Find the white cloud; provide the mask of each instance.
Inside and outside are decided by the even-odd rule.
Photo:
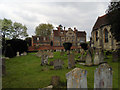
[[[32,0],[29,1],[13,0],[11,2],[7,2],[7,0],[5,0],[0,3],[0,18],[7,18],[12,20],[13,21],[19,22],[26,25],[28,28],[28,34],[31,35],[29,36],[34,35],[35,29],[35,27],[41,23],[50,23],[54,25],[55,27],[60,24],[61,24],[66,27],[72,27],[72,29],[75,25],[77,29],[78,27],[78,30],[85,30],[87,33],[87,38],[88,40],[93,26],[98,16],[105,14],[105,10],[107,9],[108,3],[108,2],[72,2],[42,2],[36,1],[36,2]]]

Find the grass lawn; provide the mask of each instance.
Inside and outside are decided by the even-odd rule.
[[[54,52],[54,57],[53,59],[49,59],[49,61],[56,60],[54,59],[59,59],[59,58],[64,61],[64,68],[61,70],[53,70],[53,66],[41,66],[41,58],[37,58],[39,57],[35,56],[35,53],[30,53],[26,56],[23,56],[12,58],[8,60],[6,60],[6,75],[2,77],[2,87],[5,88],[42,88],[47,86],[51,84],[51,77],[56,75],[60,76],[60,80],[61,82],[60,87],[65,88],[66,88],[66,83],[67,85],[65,74],[71,70],[73,69],[67,69],[68,60],[66,59],[68,58],[66,54],[62,56],[60,56],[60,52]],[[77,64],[76,63],[76,67],[77,67],[88,70],[87,71],[87,83],[88,88],[94,88],[94,70],[99,66],[95,66],[89,67]],[[116,62],[112,62],[112,56],[110,55],[109,54],[108,59],[104,60],[107,61],[110,66],[112,67],[113,71],[113,88],[118,88],[118,63]],[[80,54],[76,55],[76,60],[78,55],[79,57],[79,55]]]

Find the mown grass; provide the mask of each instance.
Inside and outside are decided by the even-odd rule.
[[[53,66],[41,66],[41,58],[36,57],[35,54],[36,53],[30,53],[26,56],[23,56],[12,58],[8,60],[6,60],[6,72],[7,72],[5,76],[3,76],[2,81],[2,87],[5,88],[42,88],[47,86],[51,84],[51,77],[56,75],[59,76],[60,76],[60,80],[61,84],[59,87],[66,88],[67,81],[66,80],[65,74],[71,70],[73,69],[67,69],[68,63],[67,57],[68,58],[67,54],[61,56],[60,53],[61,52],[54,52],[54,58],[50,59],[49,58],[49,62],[54,60],[56,59],[60,59],[64,61],[64,66],[62,70],[53,70]],[[88,88],[94,88],[94,70],[99,66],[95,66],[89,67],[78,64],[76,64],[76,68],[77,67],[87,70],[87,84]],[[109,54],[108,59],[105,59],[112,68],[113,70],[113,88],[118,88],[118,63],[116,62],[112,62],[112,56],[110,55]],[[75,58],[76,60],[79,55],[80,57],[80,54],[75,54]]]

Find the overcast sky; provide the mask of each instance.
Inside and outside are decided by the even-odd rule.
[[[27,33],[28,31],[29,36],[35,35],[35,27],[42,23],[48,23],[53,24],[54,27],[56,27],[60,24],[67,28],[69,27],[74,28],[75,26],[78,30],[85,31],[86,31],[87,35],[87,40],[89,40],[90,35],[91,37],[91,32],[92,28],[96,21],[98,17],[104,15],[106,10],[108,7],[110,0],[83,0],[85,1],[80,0],[76,0],[76,2],[73,0],[62,0],[62,2],[59,0],[48,0],[50,1],[46,0],[42,1],[43,0],[1,0],[0,3],[0,19],[1,19],[5,18],[10,19],[14,22],[19,22],[26,25],[28,29]],[[105,1],[107,2],[104,2]]]

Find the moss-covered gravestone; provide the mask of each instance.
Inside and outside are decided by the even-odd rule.
[[[87,71],[79,68],[76,68],[66,74],[67,82],[67,88],[68,90],[72,88],[87,88]]]
[[[96,67],[96,70],[94,72],[94,88],[97,88],[95,89],[100,88],[112,88],[112,77],[113,79],[112,74],[112,68],[106,63],[101,64],[97,69]]]

